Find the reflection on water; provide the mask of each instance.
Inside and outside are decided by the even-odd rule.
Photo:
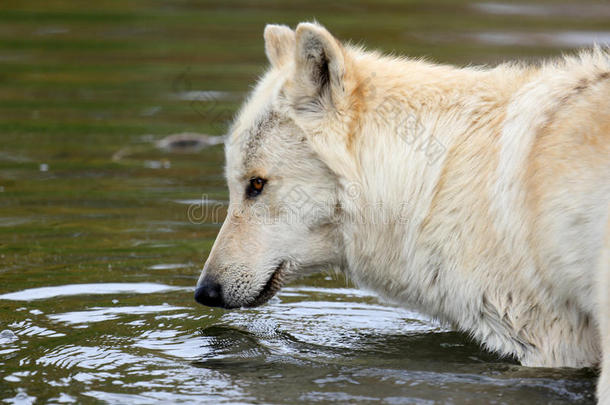
[[[582,47],[594,44],[610,44],[610,31],[560,31],[556,32],[532,33],[510,32],[479,32],[470,36],[471,39],[485,43],[504,46],[540,46],[541,44],[549,46],[566,47]]]
[[[100,283],[98,284],[78,284],[59,286],[34,288],[0,295],[0,299],[23,301],[28,301],[40,299],[47,299],[61,296],[65,296],[89,294],[117,294],[130,293],[147,294],[166,291],[179,290],[184,288],[175,287],[154,283]]]
[[[374,48],[456,64],[492,63],[512,58],[531,58],[556,54],[572,46],[609,41],[609,8],[605,2],[546,2],[542,3],[386,1],[321,2],[316,0],[296,6],[278,3],[259,6],[251,2],[159,2],[144,0],[135,3],[32,0],[0,3],[0,290],[0,401],[11,404],[104,402],[109,403],[384,403],[391,404],[464,403],[593,403],[594,376],[591,370],[525,368],[482,350],[467,337],[415,312],[391,307],[365,291],[354,289],[343,278],[316,276],[292,284],[263,308],[229,311],[194,306],[193,289],[227,207],[228,197],[223,175],[222,136],[241,99],[266,66],[261,32],[266,22],[294,23],[317,18],[342,38],[350,38]]]
[[[94,307],[85,311],[78,311],[60,314],[49,315],[52,320],[72,324],[85,324],[95,322],[99,322],[111,320],[119,318],[120,314],[140,315],[150,313],[159,313],[168,311],[172,311],[184,308],[169,306],[171,305],[155,305],[149,306],[142,305],[138,306],[133,306],[110,308],[104,308]]]
[[[3,372],[4,381],[15,387],[31,387],[20,395],[36,393],[44,384],[46,394],[83,401],[85,396],[111,403],[131,403],[208,401],[213,403],[258,402],[272,403],[345,401],[358,402],[417,403],[428,400],[482,400],[499,398],[510,403],[553,401],[569,403],[591,400],[592,376],[588,371],[568,370],[534,370],[520,367],[510,361],[496,358],[462,336],[417,313],[380,304],[368,293],[350,288],[295,286],[287,289],[265,307],[247,310],[226,311],[168,304],[131,305],[132,300],[143,301],[127,289],[116,290],[112,301],[86,303],[72,296],[69,307],[81,310],[63,312],[53,309],[49,312],[18,311],[25,319],[8,325],[8,331],[1,334],[4,359],[2,365],[19,358],[18,363]],[[191,302],[191,291],[178,290],[149,293],[147,302]],[[57,298],[48,297],[47,305]]]
[[[491,14],[527,16],[534,17],[547,17],[551,16],[556,17],[585,18],[610,18],[610,4],[590,2],[591,3],[575,2],[571,3],[565,2],[555,4],[521,4],[517,3],[513,4],[507,3],[476,3],[471,6],[476,10]]]

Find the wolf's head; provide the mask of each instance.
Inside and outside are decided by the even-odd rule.
[[[350,71],[346,49],[324,28],[316,24],[303,23],[294,31],[285,26],[269,25],[264,32],[266,53],[272,67],[261,80],[239,113],[230,131],[226,147],[226,175],[230,193],[228,213],[199,279],[195,295],[196,300],[205,305],[229,308],[257,306],[269,300],[290,277],[341,265],[343,256],[343,243],[340,230],[338,194],[343,186],[335,168],[343,164],[340,160],[329,162],[321,158],[313,143],[330,137],[347,141],[354,124],[352,117],[355,106],[356,79]]]

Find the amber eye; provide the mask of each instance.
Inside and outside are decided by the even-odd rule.
[[[249,183],[246,189],[246,194],[247,198],[253,198],[259,195],[262,191],[267,180],[264,179],[259,177],[254,177],[249,180]]]

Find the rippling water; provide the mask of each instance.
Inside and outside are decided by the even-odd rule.
[[[0,296],[4,300],[9,299],[13,320],[0,335],[3,386],[13,391],[5,400],[26,403],[36,397],[58,403],[81,402],[89,398],[111,403],[132,403],[209,401],[215,403],[274,403],[344,401],[348,402],[425,403],[435,400],[533,403],[549,401],[572,403],[590,399],[591,375],[584,370],[539,370],[523,368],[486,353],[462,335],[450,331],[417,313],[380,304],[372,295],[350,288],[333,288],[334,280],[317,280],[323,286],[298,286],[287,288],[269,304],[259,309],[228,311],[199,308],[191,305],[192,290],[148,283],[68,285],[46,289],[45,295],[38,288]],[[23,307],[29,296],[34,301]]]
[[[341,277],[322,275],[297,281],[262,308],[232,311],[204,308],[193,304],[193,288],[225,212],[228,198],[222,175],[223,155],[219,140],[238,103],[265,66],[261,33],[265,22],[294,23],[317,18],[339,36],[391,51],[453,63],[492,63],[514,57],[528,58],[558,54],[569,46],[610,39],[610,9],[606,2],[524,4],[456,1],[452,2],[311,2],[254,4],[249,2],[142,1],[127,3],[103,0],[94,3],[33,1],[0,3],[0,401],[7,403],[283,403],[379,403],[396,404],[459,403],[593,403],[594,373],[590,370],[525,368],[486,352],[467,337],[412,311],[390,307],[371,294],[355,289]],[[160,139],[183,132],[206,134],[191,152],[183,147],[170,148]]]

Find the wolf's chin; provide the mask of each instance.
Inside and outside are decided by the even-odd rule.
[[[265,303],[275,295],[282,287],[284,283],[284,276],[287,261],[282,261],[276,268],[256,298],[250,303],[244,306],[250,308],[259,306]]]

